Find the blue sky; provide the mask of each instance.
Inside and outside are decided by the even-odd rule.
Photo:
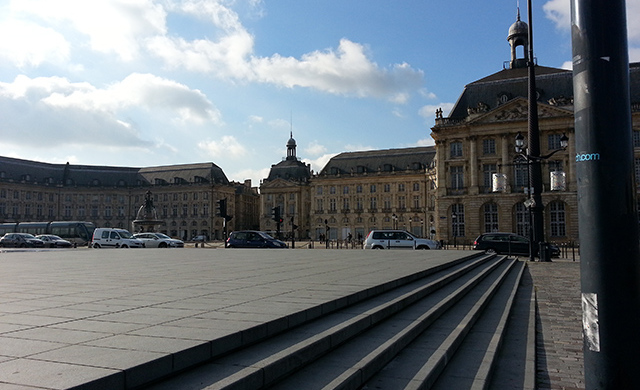
[[[517,0],[470,1],[380,0],[181,0],[0,0],[0,155],[45,162],[138,167],[214,161],[232,181],[252,180],[255,186],[268,175],[269,168],[286,156],[286,145],[291,129],[298,145],[297,155],[317,172],[333,156],[339,152],[430,145],[435,108],[441,107],[446,116],[466,84],[501,70],[511,53],[506,39],[509,27],[516,19]],[[534,51],[540,65],[570,68],[570,0],[533,1]],[[627,0],[630,61],[640,61],[640,0]],[[520,3],[522,20],[527,21],[526,1]]]

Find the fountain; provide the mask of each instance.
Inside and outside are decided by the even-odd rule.
[[[138,210],[136,219],[133,222],[133,231],[137,233],[138,232],[152,232],[156,231],[157,226],[162,225],[164,221],[158,219],[156,210],[153,204],[152,196],[151,191],[147,191],[145,195],[145,201],[143,205]]]

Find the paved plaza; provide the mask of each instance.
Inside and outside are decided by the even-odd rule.
[[[166,250],[93,250],[85,248],[65,251],[3,251],[0,255],[0,390],[87,388],[123,389],[137,386],[176,370],[204,361],[213,354],[212,345],[232,349],[239,343],[303,321],[308,310],[381,284],[407,276],[469,254],[465,251],[428,251],[404,252],[317,249],[277,250],[174,249]],[[560,260],[552,263],[531,263],[529,268],[539,301],[537,381],[540,389],[584,389],[581,347],[578,262]]]

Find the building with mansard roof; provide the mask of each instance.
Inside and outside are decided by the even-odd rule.
[[[526,136],[528,129],[528,27],[519,19],[511,26],[507,39],[511,48],[511,60],[498,72],[466,85],[448,117],[443,116],[441,110],[436,111],[436,120],[431,134],[436,143],[437,177],[436,204],[438,238],[449,242],[470,243],[481,233],[496,231],[508,231],[525,235],[529,233],[530,217],[526,202],[529,197],[528,169],[526,161],[515,152],[515,139],[518,132]],[[575,148],[572,71],[535,65],[541,156],[546,156],[560,148],[560,139],[564,134],[570,138],[568,149],[554,154],[543,163],[543,194],[545,240],[553,242],[578,242],[578,220],[575,166]],[[636,152],[636,182],[640,171],[640,64],[630,64],[634,148]],[[504,182],[499,193],[493,191],[493,177]],[[524,57],[517,58],[518,46],[523,46]]]
[[[258,228],[259,196],[250,182],[240,183],[230,182],[220,167],[213,163],[202,163],[138,168],[45,163],[4,157],[0,157],[0,222],[53,221],[83,220],[91,222],[100,227],[116,227],[133,229],[132,223],[139,208],[144,202],[146,192],[151,191],[159,219],[163,220],[160,231],[175,237],[189,239],[194,236],[204,235],[210,238],[222,238],[222,218],[215,215],[215,207],[218,200],[226,198],[229,212],[234,216],[230,228]]]
[[[293,234],[296,239],[309,239],[318,240],[325,237],[334,240],[347,240],[350,236],[354,242],[365,237],[370,230],[377,228],[399,228],[410,230],[419,235],[430,234],[435,222],[435,203],[433,182],[435,147],[423,147],[353,152],[346,152],[333,157],[319,173],[313,174],[309,166],[297,160],[294,141],[292,137],[287,143],[287,156],[285,160],[272,166],[268,178],[263,181],[261,187],[261,229],[270,232],[277,231],[277,225],[272,219],[272,208],[280,207],[283,222],[280,228],[283,236],[289,237]],[[292,231],[292,224],[297,225],[297,229]]]
[[[287,156],[279,163],[272,165],[268,177],[260,184],[261,205],[260,218],[260,229],[272,233],[277,233],[279,227],[284,236],[295,234],[295,237],[308,238],[310,201],[309,194],[309,186],[312,175],[310,165],[299,160],[296,150],[297,145],[292,133],[286,144],[287,150]],[[272,218],[272,210],[277,207],[280,211],[283,221],[279,226]],[[292,233],[294,225],[298,226],[295,233]]]
[[[357,240],[364,238],[372,229],[387,229],[398,228],[410,231],[419,236],[435,236],[435,171],[434,166],[435,148],[431,146],[421,147],[353,152],[342,153],[332,158],[327,164],[311,181],[311,229],[312,237],[317,238],[322,234],[333,240],[343,240],[351,237]]]

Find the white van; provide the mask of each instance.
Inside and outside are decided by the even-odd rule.
[[[91,244],[93,248],[143,248],[145,245],[141,240],[134,238],[130,232],[124,229],[110,228],[96,228],[94,232],[92,242]]]

